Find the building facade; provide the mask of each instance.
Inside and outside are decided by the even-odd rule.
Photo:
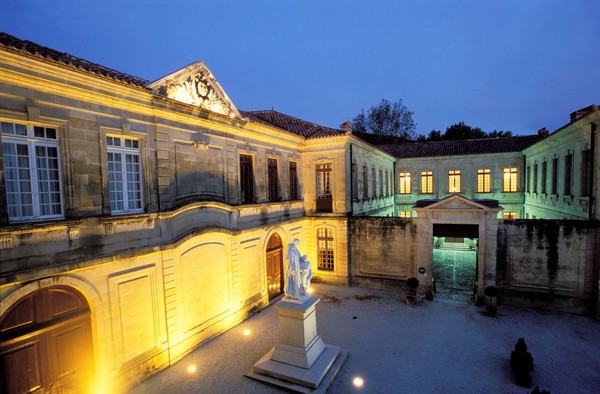
[[[418,200],[453,197],[486,213],[473,221],[484,224],[484,239],[495,240],[489,219],[503,214],[471,200],[494,199],[517,219],[538,209],[526,188],[526,167],[548,154],[539,137],[513,137],[510,146],[489,151],[465,148],[461,154],[439,154],[407,156],[400,146],[376,146],[344,129],[328,128],[273,111],[239,111],[204,63],[195,63],[152,83],[6,34],[0,34],[0,362],[5,373],[1,382],[2,392],[49,391],[51,387],[79,391],[118,391],[179,360],[202,342],[232,327],[274,300],[282,293],[286,245],[299,237],[301,250],[312,263],[315,279],[346,285],[351,279],[349,218],[355,216],[416,216],[415,226],[428,230],[428,211],[415,208]],[[591,160],[588,218],[598,219],[598,184],[597,135],[598,107],[592,107],[591,112],[550,137],[587,132],[576,152],[591,150],[584,159],[574,159],[574,165]],[[406,266],[399,280],[415,275],[416,266]],[[426,260],[428,254],[418,250],[420,260]]]

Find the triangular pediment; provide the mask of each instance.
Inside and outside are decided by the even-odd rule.
[[[217,113],[237,118],[241,117],[239,112],[213,75],[203,62],[198,62],[190,65],[149,84],[147,87],[153,90],[155,94],[162,95],[181,102],[197,106],[204,109]]]
[[[486,211],[491,208],[462,196],[458,195],[453,195],[448,197],[427,206],[424,208],[429,210],[440,209],[480,210]]]

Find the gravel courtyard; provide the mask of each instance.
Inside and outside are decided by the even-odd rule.
[[[320,298],[317,308],[318,333],[326,344],[340,346],[349,352],[349,356],[329,388],[327,393],[527,393],[537,386],[552,393],[598,393],[600,386],[600,322],[583,316],[504,306],[499,306],[497,317],[489,317],[471,303],[438,297],[422,304],[405,305],[403,294],[376,290],[315,284],[315,296]],[[277,342],[278,318],[276,308],[269,307],[195,350],[178,363],[129,390],[130,394],[151,393],[280,393],[277,389],[245,377],[244,373]],[[531,390],[515,385],[509,361],[511,352],[519,337],[524,337],[534,360],[533,383]],[[359,389],[351,383],[355,377],[361,377],[365,383]],[[198,370],[190,374],[186,368],[194,364]]]

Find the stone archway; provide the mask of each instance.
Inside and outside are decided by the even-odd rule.
[[[94,365],[90,309],[83,295],[71,287],[59,285],[39,289],[21,298],[0,317],[0,330],[2,337],[0,344],[0,368],[4,373],[1,383],[2,392],[11,393],[34,392],[91,392],[94,380]]]
[[[414,209],[417,213],[417,218],[413,219],[417,225],[418,245],[432,245],[427,248],[418,248],[415,263],[415,270],[419,272],[417,277],[421,283],[428,287],[432,285],[432,268],[434,227],[443,229],[462,228],[469,230],[469,237],[477,238],[476,271],[476,295],[481,296],[485,287],[495,285],[496,275],[496,262],[498,214],[502,209],[496,200],[471,200],[459,195],[454,195],[441,200],[427,200],[419,201]]]
[[[283,292],[284,279],[283,270],[283,246],[281,238],[277,233],[273,233],[267,242],[266,253],[267,288],[269,300],[271,300],[275,298]]]

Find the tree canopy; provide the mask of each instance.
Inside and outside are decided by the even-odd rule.
[[[412,117],[413,113],[403,104],[401,99],[393,103],[383,98],[379,104],[371,107],[366,113],[362,109],[360,114],[355,117],[353,121],[353,131],[380,135],[400,137],[413,140],[416,136],[416,125]]]
[[[492,138],[508,137],[512,136],[512,131],[495,130],[488,132],[483,131],[481,128],[470,126],[461,121],[446,128],[446,132],[442,133],[438,130],[433,130],[426,136],[421,135],[418,139],[420,141],[440,141],[463,140],[471,139]]]

